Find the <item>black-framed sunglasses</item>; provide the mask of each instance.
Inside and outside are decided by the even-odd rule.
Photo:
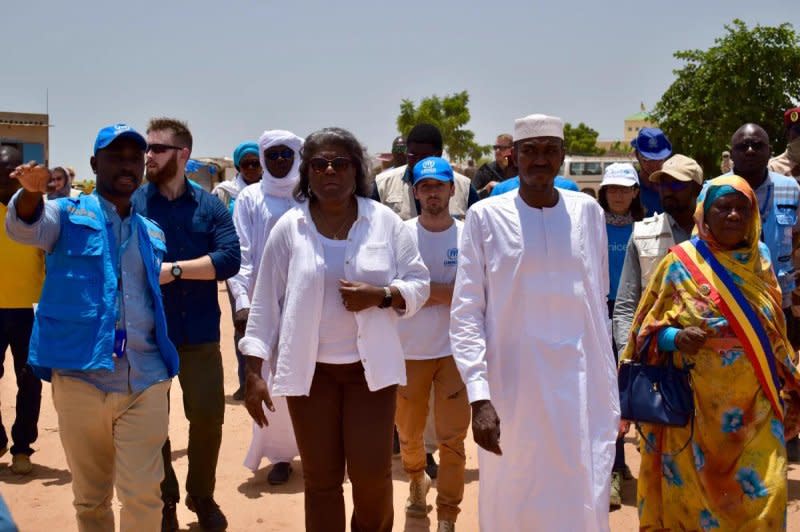
[[[350,168],[352,164],[352,159],[345,157],[338,157],[331,159],[320,157],[315,157],[310,159],[309,163],[312,170],[317,173],[323,173],[330,167],[336,172],[341,172]]]
[[[276,161],[280,158],[288,160],[294,158],[294,151],[288,148],[283,150],[277,151],[265,151],[264,153],[265,159],[272,161]]]
[[[169,150],[182,150],[183,147],[165,144],[153,143],[155,144],[148,144],[145,153],[152,152],[156,154],[160,154],[164,153]]]
[[[759,151],[765,147],[766,143],[759,141],[755,141],[747,140],[732,146],[732,149],[739,152],[745,152],[751,149],[754,151]]]
[[[504,145],[499,145],[495,144],[497,145],[493,145],[493,149],[496,150],[501,150],[510,149],[514,146]]]
[[[261,165],[259,161],[257,160],[247,160],[249,161],[245,161],[241,162],[239,166],[244,169],[260,169]]]
[[[682,191],[686,189],[690,186],[690,182],[686,181],[679,181],[675,180],[670,182],[659,181],[657,184],[658,188],[671,190],[673,192],[678,192]]]

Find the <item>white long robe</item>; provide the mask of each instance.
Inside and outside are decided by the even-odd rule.
[[[259,182],[245,188],[239,195],[235,204],[233,220],[240,239],[242,258],[240,271],[227,282],[236,303],[236,310],[250,307],[256,277],[262,258],[268,236],[278,219],[296,203],[293,199],[273,196],[267,193],[267,183]],[[262,459],[266,457],[271,463],[290,462],[299,454],[285,397],[272,396],[275,412],[265,411],[269,425],[263,429],[254,423],[251,443],[244,461],[244,466],[253,471],[259,470]],[[265,363],[262,367],[262,376],[272,391],[272,368]]]
[[[559,190],[559,201],[554,208],[538,209],[526,205],[516,191],[479,202],[470,209],[465,222],[452,307],[450,333],[455,358],[467,387],[470,401],[491,399],[500,419],[502,457],[479,450],[480,482],[479,509],[481,530],[489,532],[529,530],[608,531],[609,491],[619,413],[616,367],[611,347],[610,324],[607,315],[608,270],[605,225],[602,209],[593,199],[583,193]]]

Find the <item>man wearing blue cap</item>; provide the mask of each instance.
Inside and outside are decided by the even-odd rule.
[[[431,277],[431,295],[424,307],[414,316],[398,323],[398,332],[406,359],[407,384],[398,388],[396,424],[400,440],[403,466],[410,479],[410,492],[406,506],[406,515],[424,519],[428,511],[426,496],[432,481],[426,472],[426,451],[423,439],[432,388],[436,438],[440,455],[437,485],[437,510],[440,532],[453,531],[463,494],[465,462],[464,440],[468,430],[470,411],[465,387],[453,358],[448,334],[451,302],[458,260],[460,237],[463,223],[453,218],[448,209],[449,202],[455,191],[453,170],[447,161],[439,157],[429,157],[418,162],[413,169],[413,193],[420,206],[420,215],[404,222],[409,228]]]
[[[39,377],[52,382],[54,406],[58,415],[59,432],[71,475],[79,530],[114,530],[114,515],[110,504],[115,488],[121,503],[121,530],[157,530],[160,525],[162,505],[159,483],[165,474],[160,450],[167,436],[169,380],[178,372],[178,353],[169,339],[159,283],[160,265],[166,248],[163,231],[132,208],[131,197],[143,179],[146,139],[124,123],[105,127],[98,134],[90,163],[96,175],[97,193],[45,202],[42,198],[50,175],[46,168],[32,164],[20,166],[12,175],[23,187],[11,200],[5,222],[10,237],[20,242],[47,250],[45,278],[30,343],[30,364]]]
[[[663,212],[658,189],[650,182],[650,175],[662,169],[663,163],[672,155],[672,145],[662,130],[658,128],[642,128],[637,136],[630,142],[640,166],[639,174],[641,187],[640,198],[645,210],[645,216],[648,217]]]

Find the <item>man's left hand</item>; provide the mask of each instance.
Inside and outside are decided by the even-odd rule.
[[[356,312],[380,305],[383,300],[385,293],[383,288],[374,286],[363,282],[353,282],[345,280],[339,280],[340,287],[339,289],[343,304],[346,310]]]

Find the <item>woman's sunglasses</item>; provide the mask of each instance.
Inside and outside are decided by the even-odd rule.
[[[321,157],[317,157],[310,159],[309,163],[312,170],[317,173],[323,173],[330,167],[336,172],[341,172],[350,168],[352,164],[351,159],[344,157],[337,157],[333,159],[328,159]]]

